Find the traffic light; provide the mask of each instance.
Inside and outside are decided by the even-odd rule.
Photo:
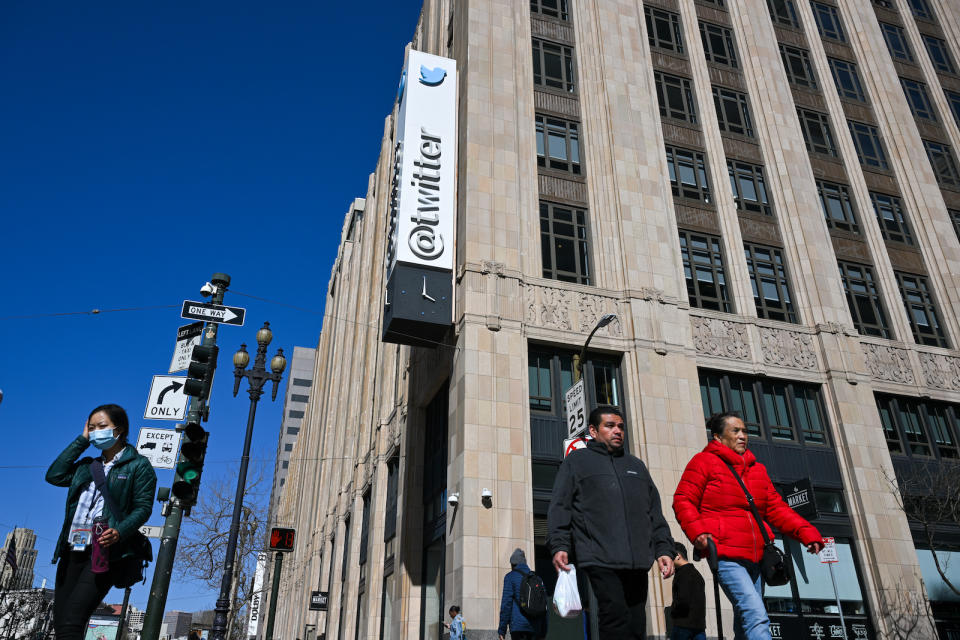
[[[206,400],[209,396],[214,372],[217,364],[218,347],[214,345],[196,345],[193,350],[190,363],[188,367],[188,377],[184,385],[184,393],[191,396],[196,396],[202,401]]]
[[[180,450],[180,460],[176,468],[176,476],[171,489],[173,495],[186,505],[195,504],[203,468],[204,459],[207,447],[208,433],[196,422],[190,422],[185,425],[183,432],[185,439]]]

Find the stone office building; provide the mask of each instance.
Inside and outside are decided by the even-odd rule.
[[[573,383],[572,359],[604,313],[618,318],[594,336],[584,369],[588,402],[620,405],[627,415],[629,449],[647,463],[662,493],[675,537],[683,539],[668,505],[685,463],[706,443],[704,416],[720,410],[740,410],[751,432],[751,448],[784,491],[803,478],[812,482],[822,533],[837,538],[837,591],[850,638],[931,637],[957,632],[957,600],[937,572],[922,525],[906,517],[897,487],[914,496],[945,494],[931,485],[958,457],[960,405],[960,131],[960,14],[954,1],[926,0],[425,0],[411,48],[456,61],[456,212],[451,324],[439,335],[411,324],[391,332],[401,300],[428,308],[428,274],[397,289],[386,253],[396,249],[395,207],[404,93],[385,121],[381,153],[366,194],[347,211],[339,253],[332,272],[311,397],[277,517],[298,527],[298,547],[285,562],[277,627],[279,638],[441,638],[448,605],[462,605],[470,639],[495,638],[502,580],[511,550],[521,546],[552,588],[544,518],[566,431],[562,393]],[[788,542],[797,577],[794,584],[765,591],[775,637],[824,639],[843,635],[828,568]],[[960,534],[956,522],[936,528],[939,564],[960,584]],[[649,635],[665,637],[671,583],[650,576]],[[553,620],[550,637],[577,637],[580,627]],[[314,591],[329,593],[326,611],[309,610]],[[707,635],[717,635],[711,611]]]

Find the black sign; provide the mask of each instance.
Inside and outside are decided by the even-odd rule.
[[[788,505],[801,516],[808,520],[813,520],[818,518],[818,513],[814,498],[814,494],[810,480],[808,478],[804,478],[784,486],[784,498]]]
[[[271,531],[269,549],[273,551],[281,551],[288,552],[294,550],[295,530],[291,528],[272,527]]]
[[[246,309],[238,307],[232,307],[192,301],[186,300],[183,304],[181,317],[188,319],[200,320],[220,324],[226,324],[240,326],[244,324]]]
[[[327,611],[328,599],[328,592],[322,591],[312,591],[311,594],[309,609],[317,611]]]

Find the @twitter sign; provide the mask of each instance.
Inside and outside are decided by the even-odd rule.
[[[399,104],[394,164],[394,180],[395,192],[390,209],[390,242],[388,250],[388,272],[397,262],[449,271],[453,269],[457,121],[456,114],[457,82],[456,61],[409,49],[398,95]]]

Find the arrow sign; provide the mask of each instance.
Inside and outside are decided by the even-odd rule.
[[[241,327],[244,323],[246,309],[238,307],[231,307],[187,300],[183,304],[181,317],[188,319],[201,320],[221,324],[227,324]]]
[[[178,376],[165,376],[159,375],[153,377],[147,404],[144,414],[144,419],[165,420],[184,420],[186,406],[189,398],[184,392],[184,382],[186,378]]]
[[[171,391],[175,392],[182,388],[183,384],[175,381],[168,386],[162,389],[158,397],[158,404],[163,404],[166,394]]]

